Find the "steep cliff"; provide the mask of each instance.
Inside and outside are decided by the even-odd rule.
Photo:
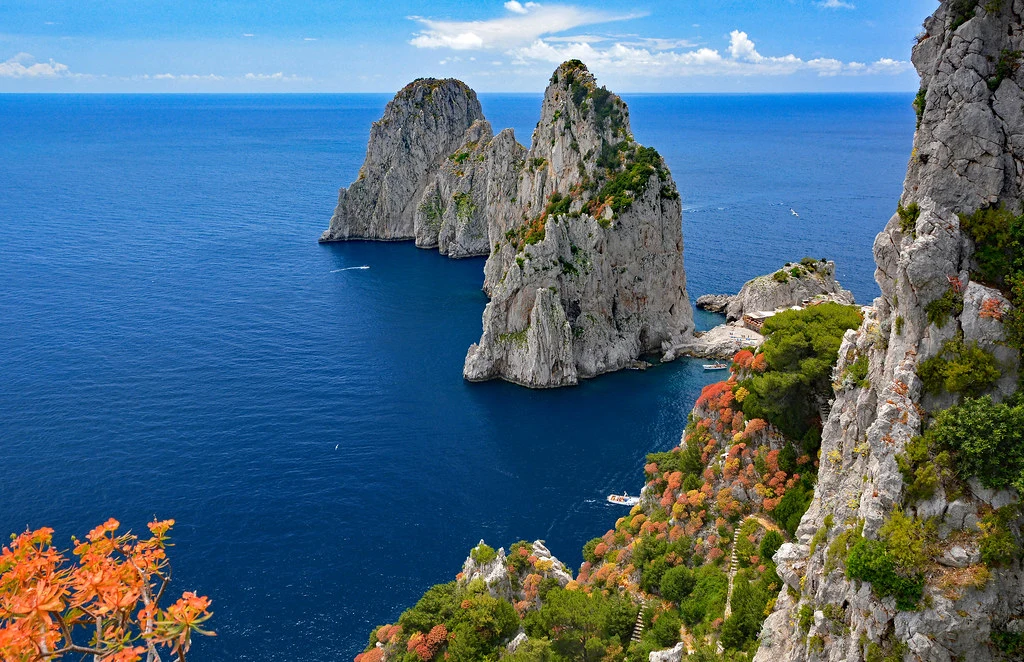
[[[629,366],[642,354],[667,349],[692,336],[692,310],[686,293],[679,195],[661,155],[633,140],[626,104],[597,83],[581,61],[570,61],[557,69],[547,90],[529,153],[508,128],[494,137],[474,92],[457,80],[420,79],[406,87],[388,104],[383,118],[373,125],[365,162],[355,183],[340,191],[338,206],[321,242],[355,239],[409,240],[452,257],[488,255],[484,288],[491,300],[484,313],[482,339],[468,350],[463,375],[472,382],[500,378],[530,387],[558,387]]]
[[[416,240],[420,246],[438,246],[456,256],[488,253],[487,220],[480,214],[487,191],[487,171],[478,164],[492,137],[490,125],[485,121],[477,95],[460,80],[420,79],[403,88],[387,106],[381,119],[373,124],[364,163],[355,182],[347,189],[340,189],[338,203],[329,227],[319,239],[323,242],[356,239],[391,240]]]
[[[533,387],[552,387],[576,384],[578,380],[625,367],[645,353],[659,350],[693,332],[692,312],[686,291],[679,194],[662,158],[655,150],[637,144],[630,130],[628,109],[619,97],[598,86],[582,62],[572,61],[559,66],[546,90],[539,122],[513,197],[498,201],[494,219],[505,232],[494,244],[485,268],[485,290],[491,299],[484,312],[482,339],[468,350],[463,376],[474,381],[499,378]]]
[[[1024,628],[1024,576],[1020,563],[1020,519],[1016,491],[985,488],[998,482],[988,473],[969,477],[967,448],[956,450],[949,440],[980,427],[965,412],[1000,412],[987,399],[965,408],[942,411],[967,397],[990,393],[997,403],[1017,389],[1018,352],[1007,344],[1006,323],[1014,314],[991,266],[1005,251],[998,225],[1020,212],[1024,150],[1024,78],[1018,70],[1023,42],[1024,1],[945,0],[928,21],[912,56],[923,83],[917,102],[919,125],[899,210],[875,241],[876,277],[883,294],[859,331],[847,333],[836,372],[866,364],[868,374],[857,386],[838,392],[823,433],[819,480],[813,501],[799,527],[797,540],[782,547],[775,558],[786,585],[763,629],[757,661],[923,659],[928,661],[1020,659]],[[1013,462],[1001,439],[986,433],[970,433],[970,443],[991,444],[999,462]]]
[[[745,283],[737,295],[705,295],[698,298],[696,303],[697,307],[726,314],[729,321],[739,320],[747,313],[769,311],[801,305],[807,300],[830,300],[850,305],[855,301],[852,293],[843,289],[835,277],[835,262],[806,258],[797,264],[789,263],[774,273],[757,277]]]

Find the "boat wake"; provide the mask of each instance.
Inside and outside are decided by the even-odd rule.
[[[367,270],[371,268],[366,265],[363,266],[358,266],[342,268],[331,270],[330,274],[331,273],[336,273],[344,271],[353,270]]]

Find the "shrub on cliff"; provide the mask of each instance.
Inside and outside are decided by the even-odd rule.
[[[808,450],[815,448],[820,437],[819,405],[826,400],[831,392],[831,373],[836,363],[844,332],[860,326],[861,316],[858,308],[832,303],[828,303],[800,310],[779,313],[766,321],[763,328],[766,339],[760,352],[765,356],[766,370],[763,374],[756,374],[740,384],[750,392],[741,405],[747,419],[762,418],[771,423],[790,438],[807,442]]]
[[[710,622],[723,615],[728,589],[728,578],[725,572],[716,565],[710,564],[699,567],[695,571],[695,584],[691,593],[680,605],[680,611],[683,621],[691,627]]]
[[[692,570],[684,566],[677,566],[667,570],[663,575],[660,584],[660,591],[662,597],[672,602],[679,603],[691,594],[696,584],[696,579]]]
[[[571,591],[560,588],[552,588],[548,593],[540,610],[528,613],[523,622],[526,633],[531,638],[548,638],[557,657],[566,659],[587,660],[602,660],[607,654],[608,648],[628,641],[640,608],[626,598],[615,594],[605,597],[600,591],[589,595],[580,591]]]
[[[1019,396],[1011,402],[995,404],[989,396],[971,399],[937,414],[935,421],[925,436],[932,445],[955,453],[955,461],[951,463],[958,476],[964,480],[977,476],[986,488],[1000,489],[1012,486],[1024,492],[1024,407]]]
[[[944,391],[969,397],[976,397],[992,388],[1001,376],[1001,372],[993,355],[973,341],[967,344],[960,335],[944,343],[942,350],[939,354],[924,361],[919,365],[917,372],[922,381],[926,392],[937,394]]]

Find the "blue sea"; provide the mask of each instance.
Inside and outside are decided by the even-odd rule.
[[[482,537],[495,546],[540,537],[569,565],[578,567],[582,543],[610,528],[623,512],[603,501],[608,492],[639,491],[644,454],[674,446],[700,388],[714,379],[695,360],[599,377],[575,389],[535,392],[502,383],[466,384],[460,376],[465,351],[480,334],[483,259],[452,261],[406,243],[317,245],[341,186],[355,179],[371,125],[389,98],[379,95],[185,96],[0,96],[0,533],[52,525],[62,546],[112,515],[138,531],[153,517],[175,518],[174,588],[211,595],[218,638],[196,642],[191,660],[346,661],[362,649],[372,626],[392,621],[432,584],[452,579],[469,549]],[[627,95],[635,136],[664,154],[682,194],[689,293],[734,292],[747,279],[808,255],[837,260],[839,279],[865,304],[877,295],[870,245],[895,208],[915,127],[910,95],[675,96]],[[483,95],[484,110],[496,128],[511,127],[526,142],[539,115],[540,95]]]

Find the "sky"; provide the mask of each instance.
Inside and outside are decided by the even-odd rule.
[[[479,92],[541,92],[553,70],[565,59],[581,58],[603,84],[619,92],[846,92],[917,91],[918,77],[909,61],[911,47],[925,17],[936,9],[938,0],[622,0],[549,2],[489,0],[374,0],[3,0],[0,4],[0,92],[394,92],[415,77],[459,77]]]

